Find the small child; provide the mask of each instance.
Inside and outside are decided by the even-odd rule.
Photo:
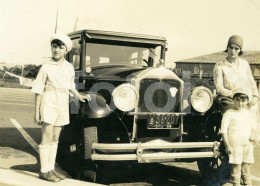
[[[231,164],[230,177],[230,181],[236,186],[240,186],[241,173],[242,175],[242,179],[245,185],[252,185],[250,175],[250,164],[254,163],[253,146],[250,141],[252,126],[253,125],[252,114],[250,110],[249,101],[249,94],[247,89],[238,88],[233,91],[234,108],[227,111],[223,116],[221,127],[221,132],[223,140],[225,145],[226,151],[229,157],[229,163]]]
[[[75,74],[73,66],[65,60],[65,55],[72,49],[72,41],[67,35],[59,33],[58,34],[54,34],[50,41],[52,54],[52,58],[48,63],[43,64],[38,74],[34,85],[32,91],[36,94],[35,99],[35,113],[34,120],[36,124],[42,125],[42,138],[39,147],[40,162],[41,168],[38,178],[53,182],[58,182],[62,180],[66,177],[54,169],[57,151],[58,142],[62,126],[69,124],[69,90],[81,101],[84,102],[84,99],[90,100],[90,96],[88,95],[83,96],[76,91],[74,80]]]

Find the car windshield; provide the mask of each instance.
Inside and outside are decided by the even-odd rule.
[[[149,48],[134,46],[111,45],[107,44],[93,43],[86,43],[86,66],[110,65],[129,65],[150,66],[157,66],[155,65],[159,63],[159,61],[161,54],[161,46],[156,46],[153,48]]]

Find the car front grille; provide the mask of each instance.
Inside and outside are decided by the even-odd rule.
[[[180,112],[180,82],[175,80],[169,79],[144,79],[140,81],[139,99],[138,108],[138,112]]]

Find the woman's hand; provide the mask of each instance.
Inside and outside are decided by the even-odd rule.
[[[251,106],[256,104],[258,102],[259,98],[255,96],[253,96],[253,97],[249,102],[249,103]]]
[[[90,101],[91,100],[91,96],[89,94],[83,95],[79,94],[78,97],[79,101],[84,102],[86,101],[84,100]]]

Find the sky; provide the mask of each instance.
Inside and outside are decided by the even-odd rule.
[[[85,29],[91,29],[156,35],[166,37],[168,45],[168,50],[166,54],[166,64],[170,64],[175,61],[217,52],[225,50],[228,38],[234,34],[242,36],[244,40],[244,50],[260,50],[260,0],[0,0],[0,62],[12,63],[17,65],[30,64],[42,64],[46,58],[51,56],[49,39],[55,31],[56,17],[58,11],[57,32],[69,33],[73,31],[76,23],[76,30]]]

